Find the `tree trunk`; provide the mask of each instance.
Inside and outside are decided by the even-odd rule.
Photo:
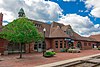
[[[31,53],[30,48],[30,43],[29,46],[29,53]]]
[[[20,58],[22,58],[22,45],[23,44],[19,43],[20,47]]]

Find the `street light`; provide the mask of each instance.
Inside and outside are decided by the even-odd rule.
[[[43,29],[44,35],[44,42],[43,53],[43,57],[46,50],[46,48],[45,37],[46,28]]]

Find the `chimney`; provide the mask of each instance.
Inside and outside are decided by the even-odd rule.
[[[2,27],[3,15],[4,14],[0,13],[0,27]]]

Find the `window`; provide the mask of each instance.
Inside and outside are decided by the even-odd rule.
[[[88,43],[89,46],[91,46],[91,43]]]
[[[66,32],[66,34],[71,35],[69,36],[73,36],[73,30],[72,29],[68,29]]]
[[[41,44],[39,44],[39,48],[41,48]]]
[[[82,45],[80,41],[78,41],[77,46],[76,44],[77,48],[82,48]]]
[[[55,47],[58,48],[58,41],[55,41]]]
[[[38,49],[37,48],[37,42],[35,42],[34,46],[34,50]]]
[[[84,46],[87,46],[87,43],[84,43]]]
[[[34,45],[34,50],[38,49],[37,48],[37,44]]]
[[[45,45],[43,43],[42,48],[43,49],[45,49]]]
[[[62,41],[60,41],[60,48],[62,48]]]
[[[36,27],[41,27],[41,25],[39,24],[35,24]]]
[[[64,48],[66,48],[66,41],[64,41]]]

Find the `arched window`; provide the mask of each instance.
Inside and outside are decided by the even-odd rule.
[[[82,45],[80,41],[79,41],[76,46],[78,48],[82,49]]]
[[[55,47],[58,48],[58,41],[55,41]]]

